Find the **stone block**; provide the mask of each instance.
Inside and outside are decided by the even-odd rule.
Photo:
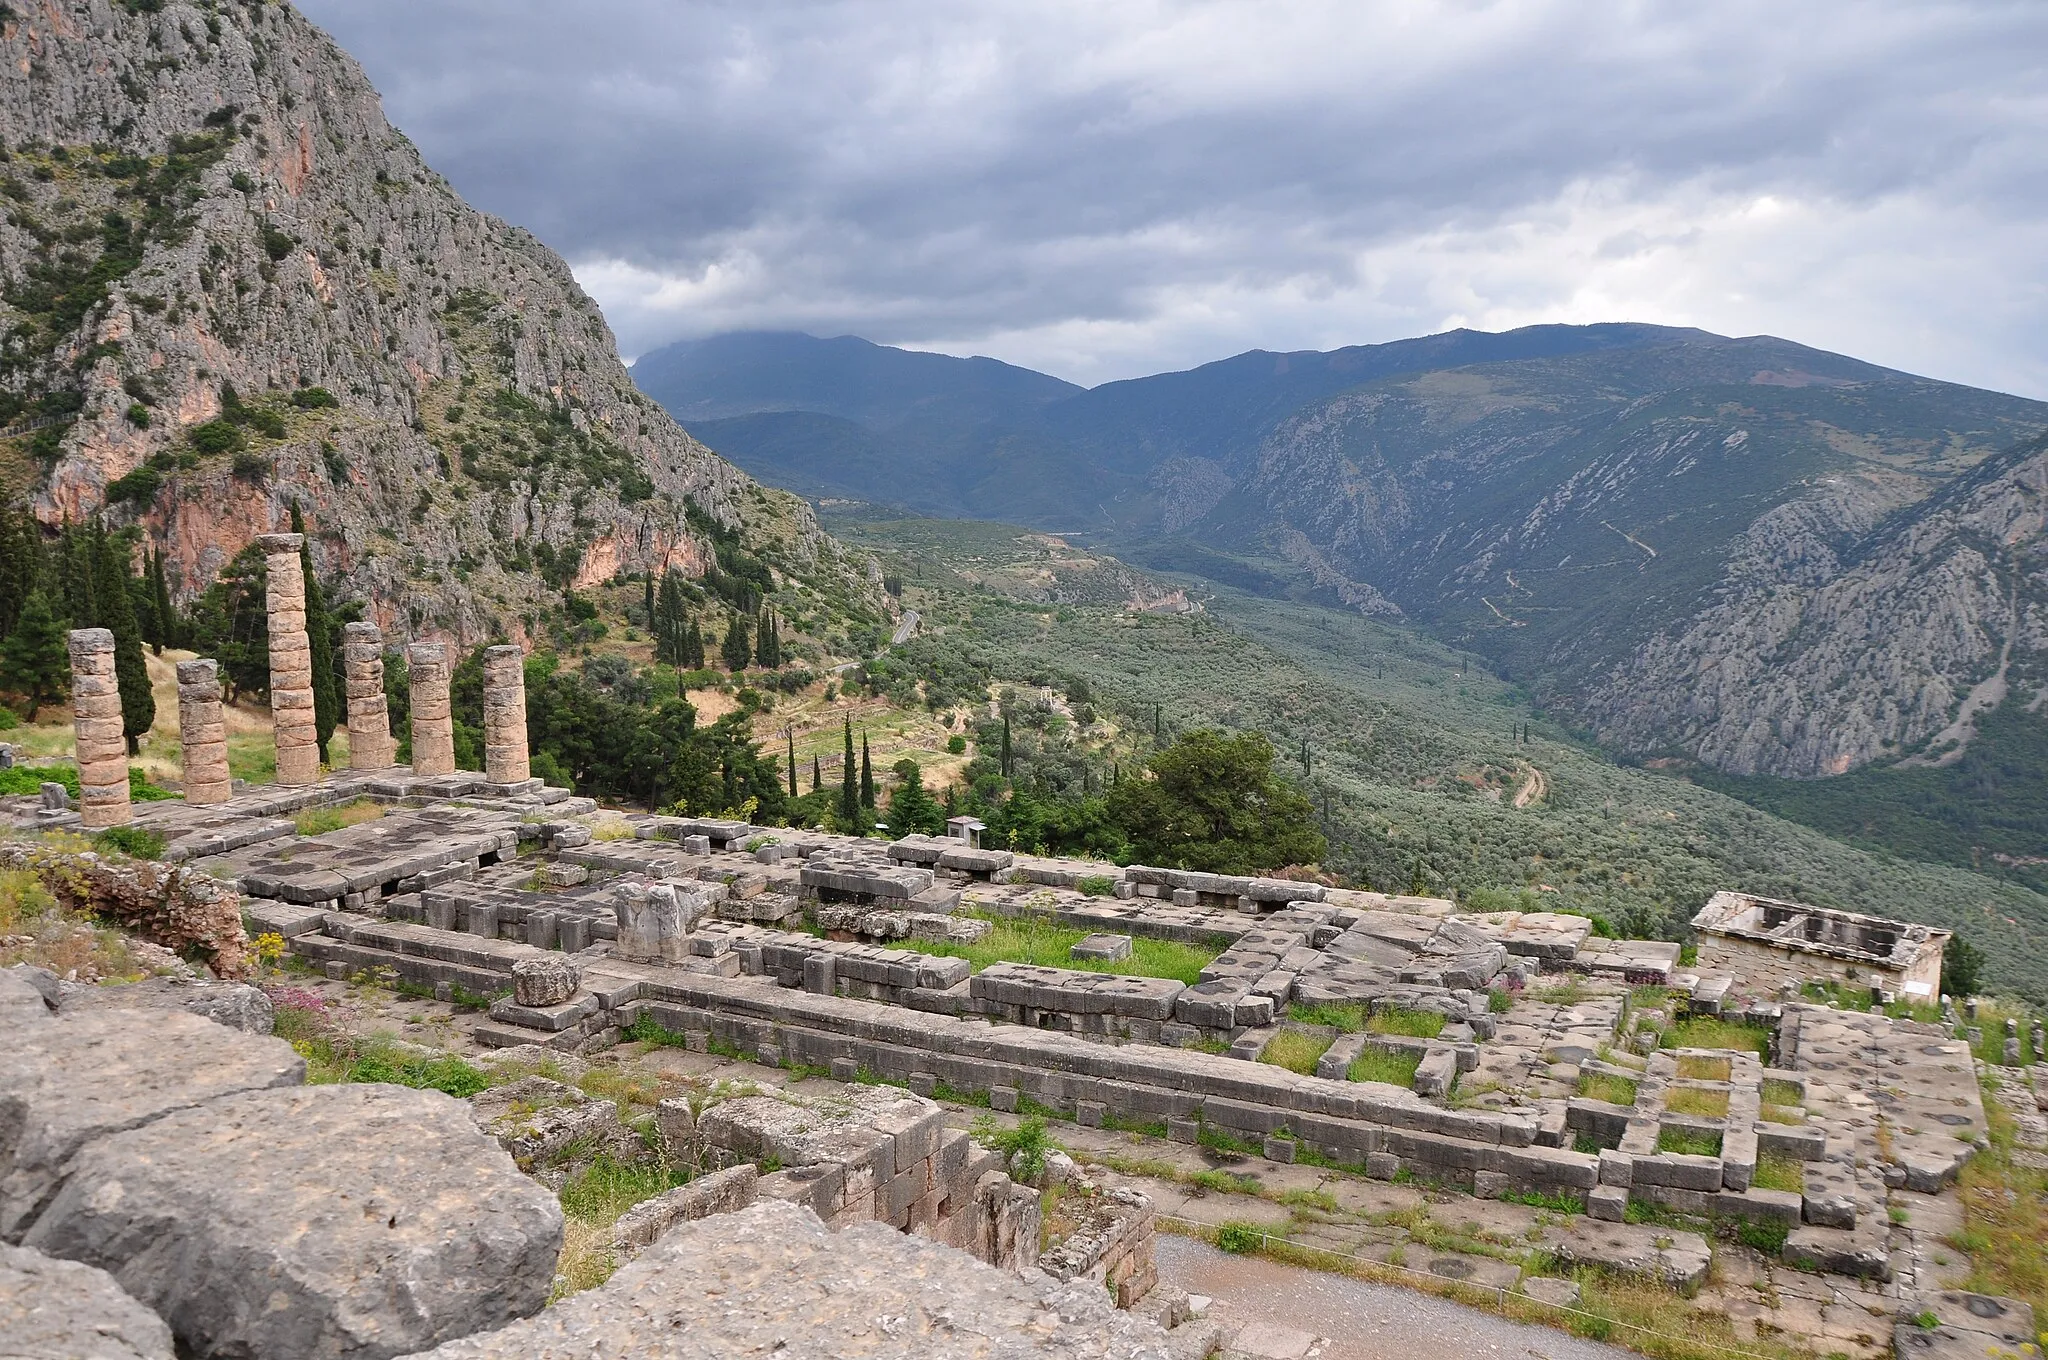
[[[1603,1184],[1595,1188],[1587,1198],[1587,1214],[1597,1220],[1620,1223],[1625,1217],[1629,1195],[1628,1190],[1623,1187]]]
[[[831,1076],[834,1080],[844,1083],[856,1082],[858,1078],[859,1066],[855,1059],[848,1057],[834,1057],[830,1063]]]
[[[1400,1170],[1399,1158],[1394,1154],[1386,1152],[1368,1153],[1365,1162],[1365,1172],[1369,1178],[1391,1182]]]
[[[1169,1141],[1191,1145],[1199,1142],[1200,1124],[1197,1119],[1169,1118],[1167,1124]]]
[[[1267,1160],[1282,1163],[1291,1163],[1295,1161],[1297,1146],[1295,1139],[1275,1136],[1266,1136],[1262,1143],[1262,1154]]]
[[[988,1090],[990,1109],[1000,1112],[1014,1112],[1018,1107],[1020,1093],[1015,1086],[997,1084],[990,1086]]]
[[[921,1097],[928,1098],[932,1096],[937,1084],[937,1076],[928,1072],[912,1072],[908,1078],[908,1086],[912,1093]]]
[[[1512,1188],[1511,1178],[1503,1173],[1485,1170],[1474,1172],[1473,1193],[1477,1199],[1498,1199],[1505,1192]]]
[[[553,1006],[568,1002],[575,995],[581,980],[581,972],[576,963],[567,957],[552,956],[538,959],[524,959],[514,963],[512,969],[514,1000],[517,1005],[534,1008]]]
[[[1132,939],[1129,935],[1109,934],[1089,934],[1070,948],[1070,957],[1077,960],[1112,961],[1128,959],[1132,954]]]
[[[1085,1127],[1100,1127],[1103,1123],[1107,1108],[1103,1103],[1094,1101],[1079,1101],[1076,1105],[1076,1122]]]
[[[379,1084],[344,1084],[241,1092],[97,1140],[79,1154],[71,1177],[30,1228],[25,1245],[117,1272],[127,1290],[160,1315],[193,1353],[312,1358],[406,1353],[531,1315],[546,1302],[563,1233],[563,1213],[551,1192],[517,1172],[508,1156],[477,1128],[465,1106],[439,1093]]]
[[[173,1360],[173,1337],[165,1322],[126,1293],[109,1273],[90,1266],[54,1259],[27,1248],[0,1245],[0,1353],[23,1360]]]

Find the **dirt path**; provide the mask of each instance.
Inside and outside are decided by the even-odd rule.
[[[1548,1328],[1510,1322],[1487,1312],[1411,1291],[1295,1267],[1259,1258],[1229,1255],[1203,1243],[1161,1233],[1156,1239],[1155,1253],[1161,1280],[1212,1300],[1209,1314],[1236,1335],[1235,1350],[1259,1360],[1413,1360],[1434,1356],[1493,1356],[1529,1360],[1627,1360],[1633,1352],[1576,1338]]]

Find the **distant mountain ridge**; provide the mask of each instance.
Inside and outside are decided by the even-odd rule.
[[[1005,365],[790,336],[725,337],[646,356],[633,375],[664,406],[726,413],[690,422],[693,432],[759,477],[811,495],[851,497],[1083,534],[1142,566],[1198,573],[1270,593],[1311,593],[1370,612],[1404,614],[1522,679],[1544,702],[1626,752],[1687,755],[1732,773],[1817,777],[1968,740],[1965,704],[2048,684],[2048,630],[2038,517],[2039,460],[2019,450],[2048,424],[2048,404],[1917,377],[1782,340],[1633,324],[1447,334],[1326,352],[1244,354],[1193,369],[1079,390]]]

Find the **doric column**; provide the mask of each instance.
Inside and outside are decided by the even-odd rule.
[[[228,800],[232,793],[217,662],[209,658],[177,663],[184,797],[188,805],[218,804]]]
[[[276,756],[276,781],[281,785],[310,785],[319,780],[319,762],[310,647],[306,629],[305,587],[300,557],[303,534],[275,533],[258,538],[266,558],[268,577],[267,597],[271,690]]]
[[[81,790],[80,811],[85,827],[106,827],[126,823],[130,816],[130,791],[122,712],[116,676],[114,637],[106,627],[71,630],[69,652],[73,674],[73,698],[76,751]]]
[[[351,769],[359,770],[382,769],[395,763],[394,744],[390,733],[388,703],[384,686],[383,644],[380,630],[370,622],[353,622],[345,625],[343,650]]]
[[[505,784],[520,782],[530,777],[523,675],[523,652],[517,645],[498,645],[485,649],[483,661],[484,749],[486,778],[492,783]]]
[[[410,690],[411,768],[417,776],[435,776],[455,773],[449,667],[446,646],[438,643],[414,643],[408,652]]]

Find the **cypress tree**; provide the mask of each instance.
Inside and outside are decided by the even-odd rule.
[[[183,638],[175,605],[171,598],[162,551],[152,553],[152,578],[150,583],[154,594],[161,639],[157,648],[159,656],[165,646],[178,646]]]
[[[790,798],[794,799],[798,797],[797,774],[796,758],[794,752],[793,729],[786,729],[788,762],[788,786]]]
[[[650,634],[656,637],[658,653],[659,649],[659,637],[656,613],[656,597],[653,571],[650,567],[644,578],[644,610]]]
[[[157,711],[144,656],[125,539],[96,530],[99,561],[94,598],[102,613],[96,625],[108,628],[114,639],[116,677],[123,718],[123,730],[130,756],[138,753],[140,737],[152,727]]]
[[[752,658],[745,615],[736,613],[730,616],[725,636],[721,645],[721,660],[728,671],[736,675],[746,670]]]
[[[40,580],[43,557],[39,530],[32,516],[24,510],[9,510],[0,522],[0,637],[11,632],[22,614],[29,596],[37,590]]]
[[[340,718],[341,705],[335,670],[334,630],[314,568],[309,537],[302,539],[300,554],[305,586],[306,624],[312,671],[317,745],[322,765],[330,763],[329,744]],[[291,515],[292,532],[305,535],[304,521],[299,507],[294,504]]]
[[[822,775],[820,758],[814,753],[813,763],[811,793],[818,793],[822,787]]]
[[[70,671],[64,619],[59,618],[45,590],[32,589],[23,604],[15,625],[0,646],[0,680],[27,700],[27,718],[33,720],[41,704],[60,698],[67,690]]]
[[[58,548],[58,567],[64,614],[74,628],[97,626],[98,611],[95,598],[96,554],[92,537],[78,527],[66,524]]]
[[[860,805],[871,814],[876,806],[876,788],[873,776],[867,735],[863,732],[861,744],[860,779]]]
[[[1012,775],[1012,757],[1011,727],[1009,717],[1004,715],[999,752],[999,773],[1006,779]]]
[[[854,751],[849,716],[844,723],[844,749],[839,810],[840,819],[844,826],[850,830],[859,826],[860,812]]]
[[[706,657],[702,633],[697,623],[693,620],[686,624],[682,649],[682,663],[685,669],[694,670],[705,669]]]

